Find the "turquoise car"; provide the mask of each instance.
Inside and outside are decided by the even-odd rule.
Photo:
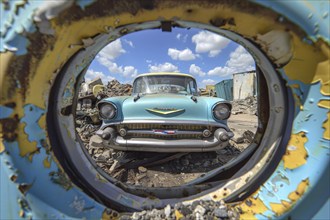
[[[214,151],[223,148],[228,145],[228,142],[234,135],[227,126],[227,120],[230,116],[231,110],[231,104],[226,100],[214,97],[205,97],[199,96],[196,81],[191,75],[180,73],[148,73],[139,75],[134,81],[133,86],[133,92],[131,96],[112,97],[101,100],[97,105],[100,117],[103,121],[101,128],[97,133],[102,139],[104,145],[116,150],[131,151],[172,152],[197,152]]]

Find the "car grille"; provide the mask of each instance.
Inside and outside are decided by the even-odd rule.
[[[133,124],[124,124],[118,125],[116,126],[117,130],[118,133],[121,128],[125,128],[128,132],[129,131],[134,132],[130,134],[126,137],[147,138],[168,139],[199,139],[203,138],[202,134],[201,134],[203,130],[207,129],[213,132],[214,128],[212,126],[202,125],[188,125],[180,124],[174,125],[152,124],[137,124],[131,123]],[[190,131],[196,132],[200,132],[200,134],[171,134],[167,135],[153,134],[133,133],[135,132],[133,131],[151,131],[154,130],[166,130],[185,131],[189,132]]]

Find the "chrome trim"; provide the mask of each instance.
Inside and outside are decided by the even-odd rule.
[[[173,125],[177,124],[184,125],[201,125],[223,128],[227,131],[231,131],[230,130],[227,125],[219,122],[213,121],[209,121],[189,120],[160,120],[148,119],[145,119],[141,120],[125,120],[121,122],[103,123],[101,127],[101,129],[103,129],[109,126],[114,125],[136,124],[160,124]]]
[[[172,130],[176,132],[173,134],[169,134],[155,133],[155,131],[153,130],[129,130],[128,129],[127,134],[143,134],[154,135],[169,136],[182,135],[202,135],[203,132],[201,131],[190,131],[176,130]],[[170,131],[165,129],[164,131]],[[161,130],[159,129],[154,129],[157,130]]]
[[[227,141],[221,141],[221,136],[226,135],[233,137],[233,132],[228,132],[222,128],[218,128],[215,132],[213,137],[206,139],[182,139],[166,140],[154,138],[130,138],[126,139],[120,136],[113,135],[111,140],[107,140],[103,139],[103,144],[107,147],[117,150],[128,151],[138,151],[161,152],[202,152],[213,151],[221,149],[227,146],[229,142]]]

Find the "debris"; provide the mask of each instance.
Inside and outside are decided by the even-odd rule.
[[[142,173],[148,172],[147,171],[147,169],[145,167],[141,166],[139,167],[138,168],[139,172]]]
[[[169,218],[171,213],[171,209],[170,205],[167,205],[164,210],[166,218]]]
[[[255,96],[251,96],[244,99],[231,101],[232,107],[231,113],[234,115],[240,114],[244,114],[257,115],[257,99]]]

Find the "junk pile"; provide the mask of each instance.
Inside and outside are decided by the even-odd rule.
[[[232,114],[235,115],[240,114],[244,114],[257,115],[257,99],[255,96],[251,96],[244,99],[232,101]]]
[[[82,84],[81,89],[78,96],[78,100],[76,112],[76,129],[80,136],[83,141],[84,142],[88,143],[90,138],[100,126],[101,122],[98,111],[96,107],[97,102],[104,98],[115,96],[127,96],[131,95],[132,90],[132,86],[128,84],[122,84],[116,80],[109,81],[107,85],[108,86],[104,86],[101,79],[97,78],[89,82]]]
[[[132,85],[128,84],[122,84],[116,80],[112,80],[111,82],[110,80],[104,90],[99,92],[98,94],[99,98],[103,98],[117,96],[130,96],[132,92]]]
[[[241,210],[236,209],[232,208],[229,204],[225,204],[225,202],[221,200],[216,202],[212,201],[195,201],[188,205],[188,204],[179,203],[172,207],[168,205],[163,209],[154,209],[146,211],[138,212],[133,213],[131,216],[125,215],[121,216],[120,219],[130,219],[134,220],[151,219],[212,219],[235,220],[238,220],[240,215]]]

